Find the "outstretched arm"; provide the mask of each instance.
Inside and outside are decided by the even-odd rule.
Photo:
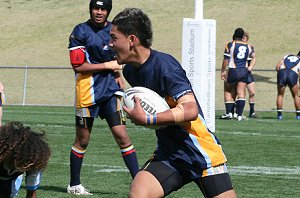
[[[123,68],[122,65],[119,65],[116,60],[106,62],[97,64],[92,64],[87,62],[85,55],[85,49],[83,48],[75,48],[77,49],[70,50],[70,61],[74,71],[76,72],[83,73],[91,73],[98,72],[104,70],[120,70]]]

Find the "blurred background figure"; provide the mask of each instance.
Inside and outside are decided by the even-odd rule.
[[[22,183],[23,174],[25,175],[26,193],[26,198],[37,198],[36,191],[41,181],[42,171],[47,167],[51,152],[49,146],[44,140],[45,132],[38,133],[31,130],[31,128],[23,126],[23,124],[18,122],[12,122],[5,125],[0,128],[0,198],[15,198],[17,195]]]
[[[0,81],[0,126],[2,126],[3,111],[3,107],[2,107],[5,102],[5,100],[4,87],[2,83]]]

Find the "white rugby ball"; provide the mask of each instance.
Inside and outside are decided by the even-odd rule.
[[[126,90],[123,97],[123,101],[124,105],[130,109],[134,109],[134,101],[133,97],[136,95],[137,96],[141,99],[141,103],[140,103],[144,110],[146,114],[153,114],[165,111],[169,109],[171,109],[165,100],[165,99],[152,90],[144,87],[140,87],[136,86],[138,87],[133,87]]]

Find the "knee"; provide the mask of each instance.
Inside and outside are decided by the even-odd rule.
[[[249,97],[252,98],[256,97],[255,96],[255,93],[253,92],[251,93],[249,93]]]
[[[75,146],[78,147],[80,148],[78,149],[86,149],[89,143],[89,139],[81,138],[79,140],[79,137],[76,141]]]
[[[131,188],[128,195],[128,198],[139,198],[144,197],[148,197],[150,196],[146,195],[145,191],[144,191],[137,189],[133,189]]]

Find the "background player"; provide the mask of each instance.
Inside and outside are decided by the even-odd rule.
[[[287,55],[277,63],[276,67],[277,75],[277,102],[276,100],[277,106],[277,119],[282,120],[283,118],[282,114],[283,100],[284,95],[286,86],[288,85],[291,92],[293,98],[296,111],[296,119],[300,121],[300,98],[298,92],[299,92],[299,88],[298,81],[300,70],[300,50],[296,56],[292,54],[291,55]]]
[[[249,118],[256,118],[257,116],[255,112],[255,81],[253,76],[251,72],[251,70],[247,81],[247,87],[246,85],[249,95]],[[249,44],[252,49],[252,57],[251,56],[248,60],[248,65],[251,65],[251,61],[254,61],[252,70],[254,68],[256,61],[256,56],[253,56],[255,53],[254,46],[250,44]],[[249,34],[248,32],[244,32],[243,41],[247,43],[248,43],[249,39]]]
[[[224,52],[224,58],[222,63],[221,78],[223,80],[227,79],[227,82],[232,86],[236,87],[237,98],[235,104],[236,104],[236,108],[237,118],[240,122],[243,118],[243,112],[245,104],[246,86],[247,81],[249,73],[250,73],[254,66],[255,60],[255,55],[252,51],[252,47],[243,41],[242,41],[244,34],[244,30],[241,28],[237,28],[234,33],[233,38],[234,40],[226,45]],[[252,58],[249,66],[248,64],[248,59]],[[227,65],[229,70],[227,74],[226,70]],[[234,101],[234,97],[230,100]],[[234,102],[232,105],[234,106]]]
[[[23,173],[27,176],[25,177],[26,189],[26,198],[37,198],[37,193],[36,191],[40,183],[42,171],[46,168],[48,161],[50,157],[50,149],[48,145],[44,139],[44,133],[38,133],[33,131],[29,128],[18,122],[12,122],[5,125],[0,128],[0,198],[7,198],[16,197],[21,185],[22,181]]]
[[[210,132],[206,125],[202,111],[192,90],[191,85],[181,65],[175,58],[170,55],[151,49],[152,39],[152,28],[150,18],[139,9],[135,8],[127,8],[118,14],[112,21],[113,25],[111,31],[111,40],[110,45],[116,51],[118,64],[126,64],[122,73],[131,86],[143,86],[151,89],[157,92],[160,96],[165,97],[171,109],[163,112],[148,116],[145,113],[140,104],[140,98],[134,97],[135,105],[133,109],[124,108],[132,122],[138,125],[160,125],[164,127],[156,130],[157,142],[157,148],[154,152],[154,156],[146,163],[133,180],[129,194],[129,198],[140,198],[149,197],[153,198],[166,196],[172,192],[177,190],[186,184],[191,182],[195,182],[206,197],[236,197],[230,179],[225,163],[226,159],[221,146],[214,134]]]
[[[115,53],[111,50],[109,46],[111,23],[107,19],[112,8],[112,0],[91,0],[89,6],[90,16],[89,20],[76,26],[70,36],[69,48],[70,52],[70,60],[76,75],[76,139],[71,150],[70,159],[71,180],[66,192],[77,195],[92,195],[89,191],[81,185],[80,176],[80,172],[84,155],[90,139],[90,134],[92,130],[94,119],[98,117],[106,120],[116,141],[120,148],[125,163],[134,178],[139,169],[135,150],[127,133],[125,123],[125,119],[122,113],[121,104],[121,97],[123,93],[120,75],[116,70],[121,70],[122,66],[118,64],[114,59]]]
[[[2,125],[3,111],[3,107],[2,107],[5,102],[4,87],[2,83],[0,81],[0,128]]]

